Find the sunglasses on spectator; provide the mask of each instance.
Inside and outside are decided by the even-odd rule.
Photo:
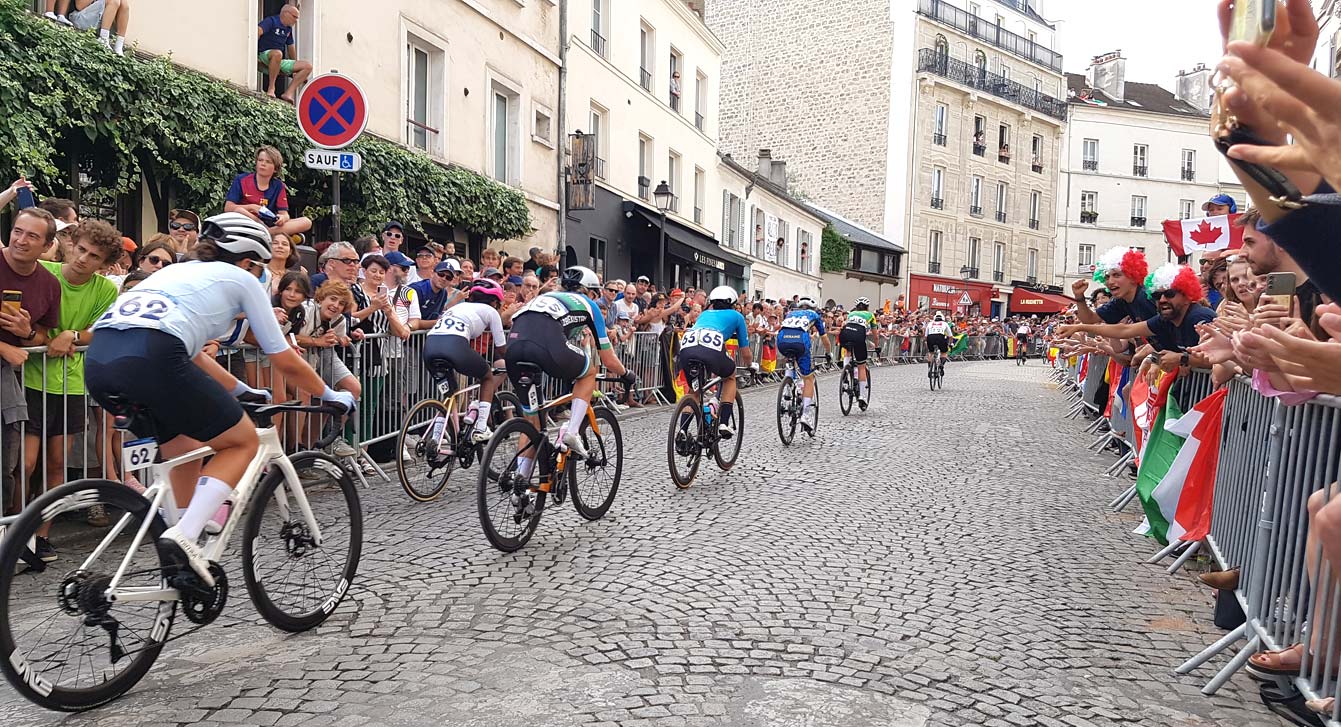
[[[348,265],[356,265],[360,262],[358,258],[332,258],[331,261],[338,262]]]
[[[148,262],[160,266],[165,266],[173,263],[174,261],[170,258],[164,256],[150,255],[144,259]]]
[[[1158,291],[1153,294],[1153,297],[1171,300],[1178,295],[1178,291],[1170,289],[1171,290]]]
[[[622,292],[622,290],[618,288],[610,287],[605,288],[606,293],[607,292],[614,293],[618,293]]]
[[[382,234],[384,237],[403,238],[402,234],[398,232],[386,232]]]
[[[438,277],[450,280],[454,277],[454,273],[449,271],[447,272],[434,272]]]
[[[197,228],[196,224],[188,222],[184,223],[176,222],[174,221],[169,224],[170,229],[175,230],[195,231]]]

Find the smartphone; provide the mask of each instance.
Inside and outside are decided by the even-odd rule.
[[[1234,0],[1228,41],[1247,41],[1260,46],[1266,46],[1275,28],[1277,4],[1276,0]]]
[[[379,285],[377,289],[377,296],[385,297],[388,293],[388,289],[386,285]]]
[[[20,187],[17,192],[17,200],[16,198],[17,209],[21,210],[31,208],[37,206],[32,190],[26,187]]]
[[[0,309],[11,315],[18,315],[23,297],[22,291],[18,290],[4,290],[0,295]]]
[[[1263,301],[1276,303],[1290,309],[1296,286],[1296,275],[1292,272],[1274,272],[1267,275],[1267,280],[1263,296]]]

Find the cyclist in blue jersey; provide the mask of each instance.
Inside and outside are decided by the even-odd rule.
[[[303,391],[320,392],[323,401],[340,403],[351,412],[356,402],[350,393],[331,390],[285,338],[259,277],[270,257],[271,236],[264,226],[240,213],[225,213],[205,220],[190,261],[165,267],[122,295],[93,326],[94,336],[84,359],[88,393],[111,414],[125,414],[127,406],[142,408],[166,459],[177,457],[205,445],[216,452],[203,467],[199,461],[177,467],[170,473],[177,502],[191,501],[182,517],[160,537],[157,546],[166,561],[191,568],[208,587],[215,584],[197,541],[210,517],[225,503],[259,449],[258,435],[235,398],[247,394],[270,396],[237,380],[202,350],[208,341],[225,336],[239,314],[245,315],[256,340],[276,371]]]
[[[698,316],[692,328],[683,334],[677,359],[677,368],[682,371],[691,363],[700,363],[708,373],[722,378],[720,409],[718,415],[719,431],[721,439],[730,439],[734,434],[733,406],[736,400],[737,389],[735,360],[725,352],[726,343],[735,338],[746,365],[756,372],[759,366],[752,361],[752,352],[749,346],[748,328],[743,315],[734,308],[737,292],[729,286],[717,286],[708,297],[709,308]],[[694,396],[694,385],[690,384],[690,395]]]
[[[826,362],[832,364],[832,344],[826,335],[822,317],[814,310],[815,304],[811,298],[805,297],[799,300],[797,309],[791,311],[783,321],[776,338],[778,353],[783,356],[796,359],[804,380],[801,425],[807,433],[813,433],[815,413],[813,402],[815,391],[815,381],[810,352],[811,348],[810,331],[813,327],[824,343]]]
[[[533,364],[550,376],[574,384],[570,420],[564,428],[561,440],[568,449],[585,459],[587,454],[578,433],[595,389],[599,364],[618,374],[629,388],[636,386],[637,376],[627,370],[612,350],[603,316],[595,308],[586,292],[600,289],[599,277],[587,267],[574,266],[565,270],[560,280],[563,291],[548,292],[535,298],[513,316],[505,358],[507,371],[528,415],[533,415],[536,403],[521,386],[519,380],[523,373],[519,364]],[[589,333],[597,347],[600,363],[593,362],[582,344]],[[532,461],[524,458],[519,464],[520,473],[528,476]]]

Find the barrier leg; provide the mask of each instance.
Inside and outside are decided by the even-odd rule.
[[[1116,435],[1110,430],[1097,438],[1092,444],[1086,448],[1091,451],[1099,452],[1109,444],[1116,439]]]
[[[1245,637],[1251,627],[1250,622],[1246,622],[1174,669],[1173,673],[1181,675],[1189,673],[1198,668],[1232,644]],[[1242,653],[1251,654],[1258,641],[1258,637],[1254,636]],[[1243,657],[1245,662],[1247,657]]]
[[[1186,545],[1180,541],[1173,541],[1145,562],[1148,564],[1154,564]]]
[[[1182,553],[1179,557],[1166,571],[1170,574],[1174,574],[1191,558],[1199,552],[1202,544],[1200,541],[1196,541]]]
[[[1135,458],[1135,450],[1130,449],[1105,472],[1109,478],[1116,478]]]
[[[1135,499],[1138,493],[1134,484],[1129,488],[1109,505],[1114,513],[1123,511],[1130,502]]]
[[[1234,674],[1244,667],[1251,656],[1258,651],[1258,646],[1260,642],[1260,637],[1254,636],[1237,655],[1206,684],[1201,691],[1206,696],[1214,695]]]

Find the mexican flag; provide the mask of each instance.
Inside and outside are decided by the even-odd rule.
[[[1205,398],[1179,419],[1166,421],[1165,431],[1185,439],[1167,472],[1153,491],[1151,498],[1160,515],[1165,528],[1159,531],[1155,517],[1150,518],[1151,535],[1164,544],[1171,540],[1197,541],[1205,538],[1209,531],[1222,427],[1223,413],[1227,389],[1220,389]]]
[[[1177,256],[1189,255],[1195,252],[1206,252],[1241,248],[1243,243],[1242,228],[1232,223],[1241,215],[1237,214],[1231,214],[1205,218],[1163,221],[1162,225],[1166,242]]]

